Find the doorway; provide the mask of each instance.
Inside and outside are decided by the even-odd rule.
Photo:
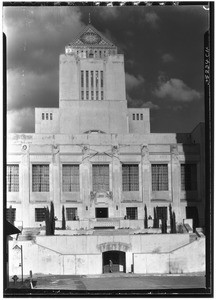
[[[113,272],[111,273],[122,272],[126,273],[126,265],[125,252],[121,251],[106,251],[105,253],[104,251],[102,256],[103,262],[103,273],[110,273],[111,270]],[[111,268],[110,266],[110,259],[112,263]]]
[[[96,218],[108,218],[108,208],[96,208],[95,211]]]

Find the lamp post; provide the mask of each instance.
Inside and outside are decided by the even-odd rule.
[[[13,249],[17,249],[21,250],[21,263],[18,265],[21,266],[21,270],[22,280],[22,285],[23,283],[23,250],[22,245],[18,246],[17,244]]]

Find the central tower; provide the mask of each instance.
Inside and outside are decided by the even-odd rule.
[[[123,54],[119,54],[116,46],[107,39],[89,23],[80,34],[69,44],[65,48],[65,54],[60,55],[60,69],[59,106],[62,111],[60,118],[60,129],[61,133],[69,133],[70,127],[73,126],[73,132],[79,123],[79,128],[75,133],[81,134],[89,130],[98,130],[107,133],[127,133],[128,129],[127,120],[127,105],[125,89],[125,82],[124,59]],[[70,119],[66,116],[70,113]],[[67,126],[65,123],[67,119]]]

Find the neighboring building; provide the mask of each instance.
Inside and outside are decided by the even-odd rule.
[[[127,223],[130,228],[144,228],[144,208],[146,204],[148,216],[154,217],[153,211],[156,207],[159,216],[169,213],[168,208],[171,203],[177,223],[182,223],[184,218],[193,218],[196,226],[204,226],[205,196],[204,124],[199,124],[191,133],[181,134],[151,133],[149,108],[128,108],[126,98],[124,60],[123,54],[119,54],[116,46],[89,24],[65,49],[65,54],[60,55],[59,88],[59,108],[35,108],[35,133],[20,133],[8,134],[7,155],[7,207],[12,206],[15,222],[22,222],[24,227],[38,227],[44,223],[44,209],[53,200],[58,227],[61,226],[63,204],[66,211],[66,225],[71,229],[104,227],[111,228],[122,228]]]

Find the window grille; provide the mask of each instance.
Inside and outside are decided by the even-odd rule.
[[[152,167],[152,189],[153,191],[157,191],[168,190],[168,165],[166,164],[153,164]]]
[[[77,208],[66,208],[66,215],[67,221],[69,221],[76,220],[77,214]]]
[[[93,178],[93,191],[109,191],[109,165],[94,165],[92,166]]]
[[[143,120],[143,114],[141,114],[140,117],[141,120]]]
[[[79,191],[80,187],[79,182],[79,165],[63,165],[62,168],[62,184],[63,192],[70,192]]]
[[[53,118],[52,113],[50,113],[50,120],[54,119]]]
[[[35,222],[41,222],[45,221],[45,208],[35,208]]]
[[[19,192],[19,165],[7,165],[7,191],[10,192]]]
[[[135,120],[135,114],[133,114],[133,120]]]
[[[44,120],[44,113],[42,113],[42,120]]]
[[[138,191],[139,189],[139,168],[137,164],[127,164],[129,165],[124,164],[123,166],[122,164],[122,175],[123,191]]]
[[[43,165],[32,165],[32,191],[35,192],[49,192],[49,165],[45,164]]]
[[[7,208],[6,213],[6,217],[7,221],[8,221],[13,224],[16,219],[16,209],[14,208]]]
[[[126,207],[126,213],[127,219],[136,220],[138,219],[137,207]]]
[[[81,71],[81,87],[84,87],[84,71]]]
[[[196,164],[181,164],[181,190],[185,190],[188,191],[193,190],[197,190],[197,168]]]

